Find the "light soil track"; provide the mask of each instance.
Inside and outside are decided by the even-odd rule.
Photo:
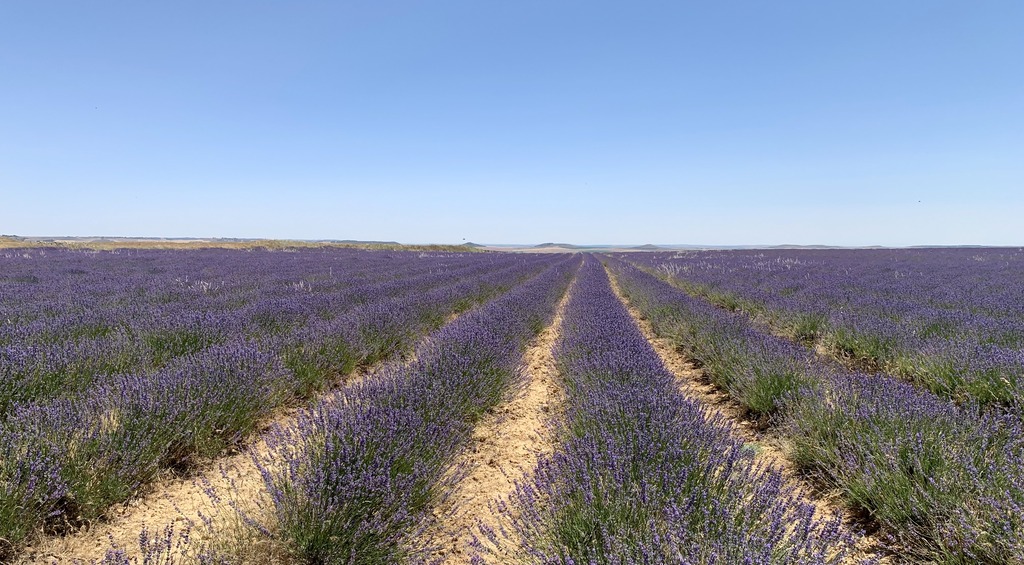
[[[564,309],[572,290],[572,283],[557,307],[552,323],[533,339],[524,355],[526,381],[511,400],[499,405],[479,422],[474,431],[472,443],[456,461],[454,469],[467,469],[466,473],[443,503],[433,511],[434,519],[422,536],[420,545],[431,548],[432,558],[453,565],[469,564],[477,552],[472,546],[480,524],[498,530],[501,519],[494,514],[498,504],[507,501],[519,481],[535,468],[540,458],[553,452],[554,448],[549,423],[557,414],[562,403],[562,392],[557,380],[558,374],[551,348],[559,335]]]
[[[762,430],[747,414],[746,410],[728,394],[712,383],[695,363],[677,351],[670,340],[657,336],[650,323],[624,296],[613,274],[607,271],[615,295],[624,304],[643,335],[653,347],[664,364],[675,377],[680,391],[687,397],[700,403],[712,414],[719,414],[732,424],[736,437],[754,449],[754,461],[781,472],[787,486],[794,488],[796,495],[813,506],[818,517],[826,519],[838,512],[843,516],[846,527],[857,524],[857,518],[842,503],[838,495],[823,492],[806,482],[786,456],[785,440]],[[881,559],[881,563],[895,563],[890,557],[878,554],[880,545],[872,535],[860,535],[858,539],[857,552],[850,557],[849,563],[860,563],[870,559]]]

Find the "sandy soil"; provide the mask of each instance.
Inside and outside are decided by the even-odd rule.
[[[700,403],[712,414],[720,414],[733,424],[736,437],[755,450],[754,458],[757,463],[773,468],[782,474],[788,486],[794,488],[797,496],[814,506],[819,517],[825,519],[839,512],[843,517],[845,526],[855,531],[863,528],[857,517],[843,505],[838,495],[821,491],[801,477],[795,467],[786,457],[786,443],[784,439],[765,431],[749,417],[747,411],[727,393],[712,383],[696,364],[678,351],[669,340],[657,336],[650,323],[623,295],[613,275],[610,271],[609,276],[614,292],[627,308],[643,334],[652,345],[666,367],[675,375],[680,391],[687,397]],[[868,559],[881,557],[878,542],[872,535],[858,536],[858,553],[851,558],[850,562],[862,562]],[[892,562],[887,558],[883,558],[883,563]]]
[[[168,525],[173,525],[176,531],[181,531],[190,520],[196,524],[202,524],[202,517],[218,514],[220,510],[204,492],[208,486],[223,492],[230,489],[238,493],[239,497],[258,498],[264,490],[263,482],[249,455],[241,452],[207,464],[191,479],[170,478],[154,485],[150,494],[117,509],[108,520],[94,524],[91,528],[63,537],[44,538],[24,552],[19,563],[57,563],[90,562],[101,559],[114,543],[132,555],[137,553],[140,532],[146,527],[155,535]],[[256,450],[266,450],[261,441]]]
[[[240,489],[250,491],[263,486],[250,484],[244,479],[254,474],[259,478],[248,455],[244,453],[237,453],[214,462],[209,462],[191,479],[169,478],[153,484],[150,494],[112,510],[109,519],[95,523],[85,529],[63,537],[44,537],[24,551],[17,563],[71,563],[79,560],[87,562],[101,559],[114,543],[133,555],[137,549],[140,531],[145,527],[157,532],[172,523],[177,531],[184,527],[189,518],[201,524],[199,513],[214,513],[213,505],[204,493],[203,481],[221,490],[228,485],[229,478],[236,480]]]
[[[451,494],[433,513],[435,520],[426,530],[420,545],[433,548],[432,557],[448,564],[469,564],[476,551],[472,547],[475,533],[481,524],[498,530],[500,521],[493,511],[500,502],[507,501],[516,481],[520,481],[534,468],[541,457],[553,452],[554,447],[549,431],[549,423],[557,414],[562,401],[562,393],[557,380],[557,371],[552,353],[552,347],[559,334],[564,308],[572,288],[559,303],[553,322],[534,339],[524,355],[526,382],[513,398],[485,416],[475,429],[471,445],[457,461],[455,468],[469,469]]]

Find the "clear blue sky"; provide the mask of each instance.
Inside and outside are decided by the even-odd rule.
[[[595,1],[267,2],[263,1],[139,2],[13,0],[0,3],[0,232],[24,235],[97,235],[378,239],[408,242],[742,243],[913,244],[1024,244],[1024,1],[964,1],[960,2],[885,0],[599,2]]]

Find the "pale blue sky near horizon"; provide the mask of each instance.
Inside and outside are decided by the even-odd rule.
[[[266,237],[270,238],[394,240],[406,243],[517,243],[922,245],[927,244],[1024,245],[1024,1],[846,1],[566,2],[562,1],[310,2],[81,2],[40,0],[0,2],[0,233],[39,236]]]

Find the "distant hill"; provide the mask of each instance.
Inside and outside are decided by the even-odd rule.
[[[556,247],[554,248],[577,249],[582,249],[585,247],[577,245],[565,243],[558,243],[546,242],[538,245],[534,245],[533,248],[549,248]]]
[[[841,246],[819,245],[780,244],[782,245],[774,245],[766,248],[769,249],[774,249],[785,250],[789,249],[793,250],[806,249],[841,249]]]
[[[402,245],[395,241],[386,241],[364,240],[355,240],[347,239],[343,240],[328,239],[324,240],[305,240],[318,243],[334,243],[356,245]]]
[[[646,244],[642,245],[629,248],[630,249],[635,250],[650,251],[654,251],[663,249],[663,248],[653,244]]]

